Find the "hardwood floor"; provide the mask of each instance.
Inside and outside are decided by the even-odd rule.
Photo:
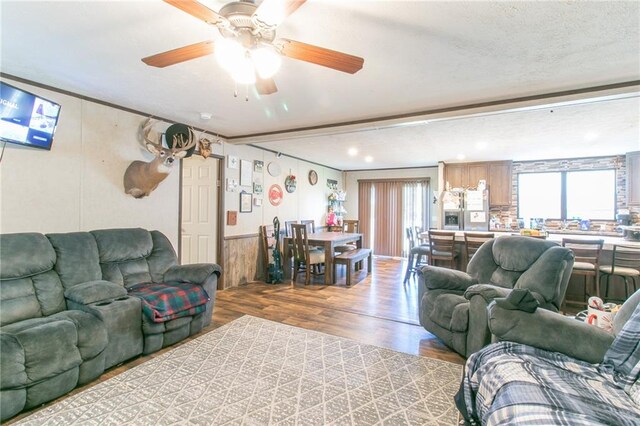
[[[365,271],[356,272],[352,277],[353,284],[348,288],[345,284],[345,270],[339,267],[337,285],[325,286],[323,276],[314,277],[311,285],[286,283],[274,285],[262,283],[253,283],[217,292],[212,323],[201,332],[187,340],[195,338],[246,314],[282,323],[348,338],[367,344],[380,346],[407,353],[440,359],[463,365],[464,359],[446,347],[442,342],[419,325],[417,318],[417,279],[412,279],[405,285],[401,284],[406,263],[397,259],[383,258],[373,258],[373,274],[367,276]],[[108,370],[98,379],[58,399],[63,399],[117,375],[152,358],[172,349],[175,345],[150,355],[137,358]],[[13,418],[10,423],[27,416],[28,412]],[[301,283],[304,279],[302,273],[299,278]]]

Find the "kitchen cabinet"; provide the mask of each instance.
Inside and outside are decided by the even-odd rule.
[[[630,206],[640,206],[640,151],[626,153],[627,190],[627,204]]]
[[[488,183],[490,206],[507,206],[511,205],[512,199],[512,166],[510,161],[501,162],[489,163],[489,174]]]
[[[445,181],[448,182],[451,188],[476,188],[479,180],[485,180],[489,190],[490,206],[507,206],[511,205],[512,184],[511,161],[502,161],[498,162],[481,162],[467,163],[445,164]]]

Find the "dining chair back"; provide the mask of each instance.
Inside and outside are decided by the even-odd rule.
[[[406,234],[408,241],[409,247],[409,251],[415,247],[416,245],[416,241],[413,227],[410,226],[406,228]]]
[[[286,221],[284,222],[285,226],[285,236],[288,237],[292,237],[293,235],[291,227],[291,225],[296,224],[299,222],[296,220],[292,221]]]
[[[310,249],[308,241],[308,224],[292,224],[293,240],[294,273],[293,280],[295,281],[299,272],[303,271],[303,265],[306,274],[305,285],[310,284],[310,278],[312,266],[321,264],[325,262],[325,258],[324,251],[314,250]]]
[[[266,282],[269,278],[269,265],[272,261],[273,257],[273,248],[274,248],[276,239],[273,225],[263,225],[259,227],[260,243],[263,263],[263,267],[264,281]]]
[[[455,265],[455,259],[457,256],[455,249],[455,231],[429,230],[430,263],[434,265],[436,261],[445,262],[449,263],[449,267],[453,269]]]
[[[640,247],[621,244],[617,244],[613,246],[612,262],[611,265],[602,265],[599,269],[602,276],[606,279],[605,286],[605,300],[608,300],[609,286],[609,281],[612,276],[616,276],[622,279],[625,285],[625,301],[629,296],[628,288],[631,283],[635,291],[640,283]]]
[[[308,230],[308,233],[315,233],[315,221],[313,220],[301,220],[300,223],[306,225]]]
[[[472,257],[481,245],[495,237],[494,233],[476,233],[464,232],[465,243],[465,247],[467,259],[467,262],[471,260]]]
[[[574,304],[587,305],[588,298],[592,295],[600,297],[599,273],[600,263],[600,258],[604,242],[602,239],[592,239],[588,240],[582,239],[562,238],[562,246],[568,248],[573,252],[575,260],[572,271],[572,275],[579,275],[584,277],[584,296],[583,300],[575,300],[565,299],[564,304]],[[594,287],[593,295],[588,292],[588,277],[591,277]]]
[[[342,228],[343,232],[350,233],[358,233],[359,220],[344,220]],[[334,247],[334,251],[339,254],[349,251],[356,250],[358,245],[354,242],[349,242],[347,243],[338,245]]]

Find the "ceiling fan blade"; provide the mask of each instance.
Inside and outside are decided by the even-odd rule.
[[[142,59],[143,62],[148,65],[161,68],[189,60],[212,54],[214,51],[214,45],[213,41],[204,41],[168,51],[147,57]]]
[[[264,0],[256,10],[253,15],[258,21],[268,26],[278,26],[284,19],[290,15],[306,2],[306,0]]]
[[[359,57],[331,50],[308,44],[288,39],[279,39],[282,44],[281,53],[288,57],[312,63],[352,74],[363,68],[364,59]]]
[[[214,11],[194,0],[163,0],[167,3],[199,19],[209,24],[214,24],[224,21],[226,19]]]
[[[256,74],[256,81],[255,85],[257,92],[261,95],[268,95],[277,92],[277,87],[274,80],[272,78],[264,79],[260,77]]]

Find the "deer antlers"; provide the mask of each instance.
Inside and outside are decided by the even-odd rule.
[[[175,153],[183,151],[187,151],[195,146],[198,141],[193,130],[191,127],[188,128],[189,134],[186,140],[183,133],[173,135],[171,147]],[[151,131],[156,122],[156,121],[149,118],[142,124],[142,133],[145,145],[151,145],[157,150],[161,150],[162,146],[161,137],[156,141],[152,140],[150,136]]]

